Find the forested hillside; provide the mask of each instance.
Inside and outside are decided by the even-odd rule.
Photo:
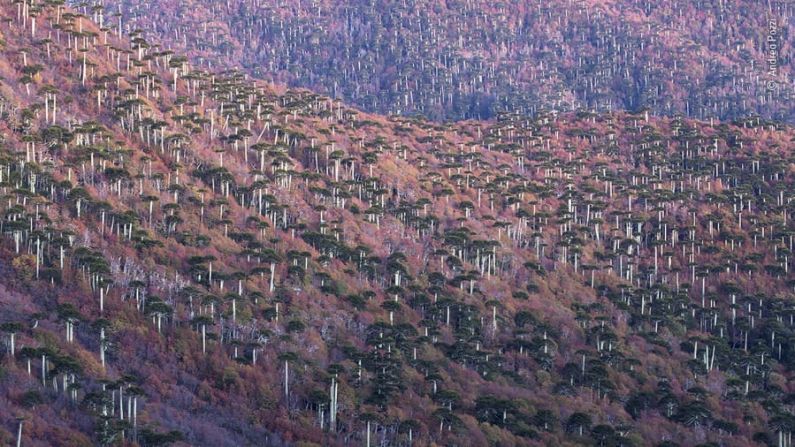
[[[442,124],[415,118],[373,116],[307,90],[273,87],[237,71],[207,70],[135,33],[127,37],[109,17],[97,21],[55,2],[22,2],[0,4],[0,444],[26,446],[141,445],[416,445],[787,446],[794,428],[795,280],[793,257],[795,206],[795,130],[758,117],[729,121],[656,118],[645,113],[502,114],[489,121]]]
[[[122,26],[130,30],[138,28],[168,48],[185,52],[197,63],[219,67],[241,67],[261,78],[316,90],[368,110],[385,114],[422,115],[435,119],[492,118],[501,111],[530,115],[549,110],[641,111],[647,109],[657,115],[733,119],[754,114],[791,122],[795,119],[793,104],[793,2],[785,0],[574,1],[570,0],[322,0],[304,1],[226,0],[100,0],[81,4],[105,6],[105,21],[116,24],[121,13]]]

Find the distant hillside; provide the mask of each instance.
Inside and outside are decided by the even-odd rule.
[[[235,71],[208,71],[136,34],[121,37],[114,18],[97,22],[55,2],[36,3],[0,3],[0,444],[25,446],[458,445],[601,445],[605,446],[786,445],[793,430],[795,339],[795,239],[795,130],[760,118],[726,122],[647,117],[645,113],[502,115],[490,121],[441,124],[417,119],[371,115],[310,91],[273,87]]]
[[[415,0],[266,1],[260,0],[100,0],[110,14],[121,12],[126,30],[141,28],[148,37],[156,37],[168,48],[185,52],[202,64],[242,67],[265,79],[312,89],[337,97],[366,110],[387,114],[421,114],[434,119],[492,118],[500,111],[533,114],[544,110],[651,111],[657,115],[731,119],[754,115],[792,122],[795,118],[793,95],[793,39],[790,31],[795,7],[791,1],[684,0],[675,2],[635,0],[589,2],[564,0],[458,1]],[[769,61],[774,51],[775,74]]]

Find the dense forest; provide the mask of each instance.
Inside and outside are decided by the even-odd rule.
[[[790,32],[795,6],[790,0],[688,0],[666,1],[636,0],[585,1],[561,0],[278,0],[101,0],[93,3],[105,6],[105,20],[131,30],[140,29],[149,37],[207,67],[239,67],[258,77],[327,94],[368,111],[386,114],[419,115],[439,120],[495,117],[500,111],[534,116],[540,112],[586,110],[601,112],[649,110],[656,115],[732,119],[754,114],[791,122],[795,119],[793,75],[793,40]]]
[[[24,446],[300,445],[461,446],[791,446],[795,397],[795,223],[795,128],[756,116],[727,120],[655,117],[650,111],[502,113],[487,121],[434,122],[415,117],[370,115],[324,95],[255,80],[244,70],[208,68],[133,31],[98,7],[82,12],[57,1],[0,3],[0,444]]]

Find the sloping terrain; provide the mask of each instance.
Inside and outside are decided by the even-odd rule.
[[[793,429],[794,316],[793,229],[795,186],[794,129],[758,118],[729,122],[650,118],[643,113],[502,115],[492,121],[449,124],[368,115],[310,91],[275,88],[234,71],[205,71],[134,33],[130,38],[54,2],[31,3],[0,4],[0,343],[0,443],[29,446],[176,445],[786,445]]]
[[[107,22],[116,24],[120,13],[124,28],[140,29],[169,48],[183,52],[202,65],[241,67],[264,79],[305,87],[342,99],[365,110],[388,114],[420,114],[434,119],[493,118],[500,110],[532,115],[543,110],[650,111],[657,115],[733,119],[756,114],[790,122],[795,118],[793,106],[793,40],[791,34],[795,4],[786,0],[755,1],[717,0],[650,1],[492,0],[352,0],[274,1],[252,0],[103,0],[83,3],[86,15],[91,5],[105,6]]]

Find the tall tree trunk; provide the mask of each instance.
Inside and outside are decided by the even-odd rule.
[[[284,383],[285,401],[287,406],[289,407],[289,364],[287,360],[285,360],[284,367]]]

